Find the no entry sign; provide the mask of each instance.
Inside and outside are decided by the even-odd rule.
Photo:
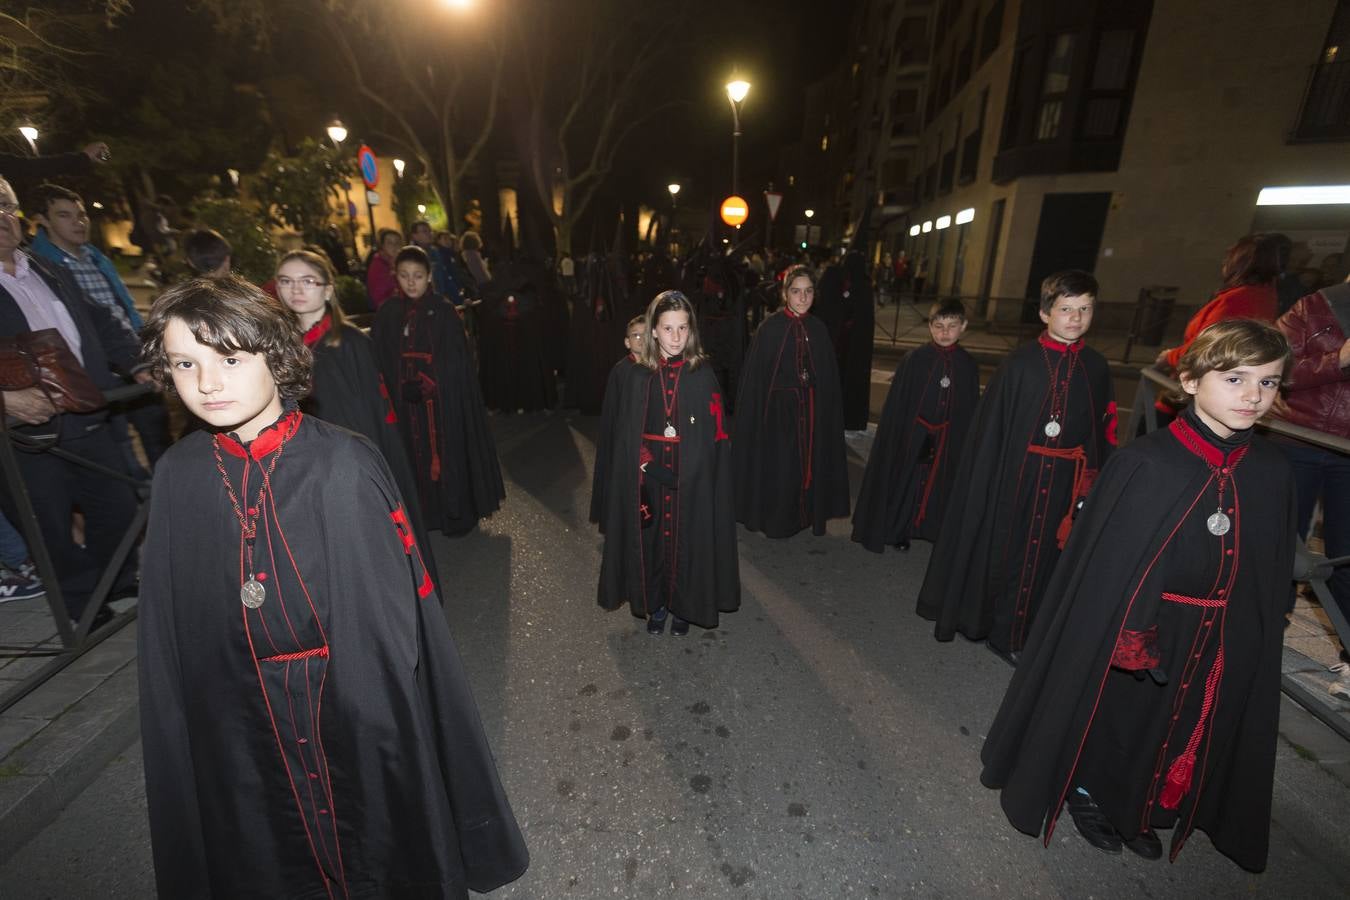
[[[729,226],[738,227],[748,219],[748,202],[740,196],[732,195],[723,201],[720,212],[722,220]]]
[[[358,152],[358,162],[363,180],[367,188],[372,190],[377,187],[379,180],[378,161],[376,156],[368,145],[362,145]]]

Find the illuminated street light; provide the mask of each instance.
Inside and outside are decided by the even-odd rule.
[[[805,217],[808,219],[813,218],[815,213],[814,209],[806,209],[804,212]]]
[[[424,204],[418,204],[417,207],[419,214],[425,215],[428,207]]]
[[[667,189],[673,200],[682,188],[678,183],[672,183],[667,185]]]
[[[402,178],[404,174],[406,163],[402,158],[394,158],[392,163],[398,177]]]
[[[474,4],[474,0],[442,0],[443,5],[450,8],[460,10],[466,10],[471,8]]]
[[[921,232],[921,226],[918,224],[914,224],[909,230],[909,235],[913,237],[914,236],[918,236]]]
[[[939,216],[935,224],[936,229],[941,230],[948,228],[952,223],[952,217],[949,215]]]
[[[334,143],[335,147],[339,146],[348,136],[348,130],[338,119],[334,119],[327,127],[326,131],[328,136]]]
[[[742,133],[740,119],[740,110],[741,104],[747,96],[751,86],[748,82],[741,79],[734,79],[726,84],[726,92],[733,110],[733,164],[732,195],[738,195],[739,169],[739,146]]]
[[[38,152],[36,143],[39,135],[38,129],[30,124],[19,126],[18,131],[27,139],[35,156]]]
[[[95,200],[97,201],[93,201],[91,205],[93,209],[100,210],[104,209],[104,205],[99,201]]]

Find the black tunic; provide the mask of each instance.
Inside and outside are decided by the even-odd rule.
[[[156,465],[140,597],[140,702],[147,799],[160,897],[464,898],[515,879],[529,859],[496,771],[457,652],[384,459],[368,441],[328,423],[292,411],[247,446],[199,430],[172,447]],[[258,509],[252,563],[221,472],[227,475],[242,509]],[[241,603],[240,590],[251,568],[267,591],[263,605],[251,611]],[[256,502],[267,470],[268,491]]]
[[[853,539],[876,553],[909,537],[935,541],[956,479],[955,472],[979,396],[979,370],[975,359],[957,344],[943,349],[930,342],[908,353],[896,369],[866,467],[853,518]]]
[[[385,385],[376,367],[370,339],[358,329],[345,325],[340,328],[340,341],[335,347],[328,339],[332,326],[332,317],[326,316],[306,333],[303,340],[314,352],[312,391],[300,404],[305,412],[368,438],[380,451],[391,471],[420,546],[426,550],[424,561],[439,589],[441,585],[425,530],[414,473],[397,426],[397,420]]]
[[[552,409],[556,403],[556,388],[549,356],[554,340],[565,341],[565,337],[546,335],[543,296],[549,274],[535,263],[511,262],[503,265],[482,289],[482,302],[478,309],[479,335],[478,348],[480,381],[487,408],[510,412]]]
[[[440,296],[428,294],[416,301],[400,296],[385,302],[377,312],[372,330],[377,362],[393,403],[403,439],[413,463],[422,511],[429,529],[460,537],[498,509],[505,493],[495,447],[473,366],[463,325],[452,303]]]
[[[827,520],[849,515],[849,491],[838,371],[825,325],[813,315],[797,316],[785,308],[766,319],[752,341],[743,371],[737,406],[733,447],[737,521],[772,538],[788,537],[810,526],[816,535],[824,535]]]
[[[611,370],[606,383],[600,419],[597,431],[589,521],[598,525],[601,533],[605,532],[604,514],[606,507],[606,494],[612,473],[613,432],[619,420],[623,389],[630,371],[638,365],[634,356],[630,353],[617,362]]]
[[[1021,651],[1071,522],[1076,503],[1083,497],[1115,441],[1115,406],[1109,368],[1103,356],[1079,342],[1066,346],[1044,336],[1013,350],[991,379],[980,402],[959,464],[950,506],[935,545],[918,602],[919,615],[935,621],[938,640],[951,640],[958,631],[973,640],[986,639],[1000,651]],[[1059,432],[1052,436],[1045,429],[1053,421]]]
[[[1195,827],[1207,832],[1216,847],[1246,869],[1260,872],[1266,863],[1278,719],[1284,615],[1291,606],[1295,507],[1291,472],[1281,453],[1258,437],[1236,447],[1219,442],[1189,411],[1168,428],[1137,439],[1112,457],[1091,492],[1049,586],[1044,607],[982,751],[984,784],[1002,789],[1002,805],[1014,827],[1032,835],[1044,832],[1047,846],[1067,790],[1084,786],[1123,836],[1132,837],[1147,827],[1173,827],[1171,855],[1174,859]],[[1222,536],[1211,533],[1206,519],[1222,508],[1232,529]]]
[[[843,263],[844,277],[843,291],[845,316],[836,339],[836,350],[840,372],[844,427],[849,430],[864,430],[869,421],[872,362],[875,336],[875,310],[870,276],[866,262],[861,253],[855,251],[847,254]]]
[[[600,607],[613,610],[627,602],[634,616],[647,616],[664,606],[683,619],[706,628],[717,627],[720,613],[736,611],[740,603],[738,549],[730,483],[730,444],[725,428],[724,403],[715,377],[707,364],[694,367],[663,365],[661,373],[636,365],[627,372],[613,442],[613,470],[606,496],[605,541],[597,596]],[[672,476],[665,485],[651,467],[661,467]],[[677,432],[675,439],[664,436],[667,421]],[[645,461],[651,474],[640,470]]]

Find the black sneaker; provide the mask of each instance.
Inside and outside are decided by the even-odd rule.
[[[1090,845],[1107,853],[1120,853],[1122,849],[1122,841],[1119,833],[1089,795],[1073,790],[1068,795],[1066,805],[1079,832]]]
[[[677,637],[687,636],[691,623],[679,617],[672,614],[671,631],[671,635]]]
[[[650,615],[647,621],[646,628],[647,632],[652,635],[660,635],[664,633],[665,626],[667,618],[667,609],[663,607]]]
[[[1123,845],[1137,855],[1147,860],[1159,860],[1162,855],[1162,843],[1158,834],[1150,827],[1134,838],[1129,840],[1122,839]]]

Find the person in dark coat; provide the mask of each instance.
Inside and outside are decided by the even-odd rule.
[[[849,492],[839,379],[835,358],[825,326],[810,313],[814,299],[814,279],[807,267],[797,266],[784,276],[784,307],[764,321],[750,345],[738,395],[733,452],[736,492],[736,518],[749,529],[773,538],[787,538],[810,526],[815,535],[824,535],[827,520],[849,516]]]
[[[859,250],[849,250],[843,261],[844,318],[835,344],[840,373],[844,428],[850,431],[862,431],[867,428],[870,410],[871,374],[875,335],[875,313],[872,284],[866,261]],[[854,241],[854,246],[866,248],[868,238],[861,233]]]
[[[397,419],[386,386],[376,366],[369,337],[349,323],[335,297],[336,272],[327,255],[309,250],[293,250],[281,258],[274,279],[279,297],[298,317],[304,342],[313,355],[312,388],[301,404],[303,411],[368,438],[384,456],[400,492],[420,547],[427,551],[425,563],[439,589],[440,585],[421,514],[416,479],[398,428]]]
[[[601,414],[608,369],[613,345],[622,338],[616,318],[624,288],[614,277],[604,258],[597,254],[591,254],[584,263],[578,291],[571,299],[571,317],[568,332],[567,405],[579,409],[585,415]]]
[[[531,261],[516,259],[499,265],[493,280],[482,288],[482,304],[478,307],[479,325],[478,351],[480,380],[486,407],[507,412],[526,412],[554,408],[557,398],[553,372],[548,362],[551,341],[545,329],[544,293],[549,289],[550,274],[543,266]]]
[[[730,450],[721,391],[701,349],[693,306],[678,290],[659,294],[649,306],[642,364],[628,370],[613,437],[612,470],[606,495],[605,538],[597,597],[600,607],[611,611],[627,604],[634,616],[647,618],[647,632],[661,635],[669,619],[673,636],[687,635],[690,622],[706,629],[718,626],[720,614],[740,608],[738,549],[732,503]]]
[[[234,278],[194,280],[172,288],[156,301],[145,329],[146,360],[206,425],[171,447],[156,466],[140,596],[138,664],[147,803],[158,896],[195,900],[220,897],[386,897],[466,899],[520,877],[529,855],[500,782],[461,663],[400,496],[384,459],[368,440],[296,409],[309,381],[310,357],[293,314],[251,285]]]
[[[928,317],[932,341],[908,353],[896,369],[865,470],[853,517],[853,540],[878,553],[888,544],[907,551],[911,537],[935,542],[955,480],[955,471],[979,397],[979,366],[973,357],[957,344],[967,325],[964,306],[958,299],[933,304]]]
[[[1252,434],[1252,425],[1273,405],[1291,351],[1280,333],[1264,323],[1232,319],[1202,331],[1179,361],[1182,386],[1193,401],[1169,427],[1137,439],[1111,457],[1090,494],[1046,592],[1046,601],[982,751],[984,784],[1001,790],[1002,807],[1015,828],[1049,841],[1065,804],[1079,830],[1094,847],[1113,853],[1124,847],[1153,860],[1163,855],[1157,828],[1172,828],[1170,858],[1174,860],[1196,828],[1206,832],[1217,849],[1251,872],[1265,869],[1280,705],[1281,657],[1285,616],[1292,606],[1295,501],[1291,469],[1279,450]]]
[[[372,329],[377,366],[389,390],[404,443],[412,460],[422,511],[429,529],[460,537],[498,509],[506,491],[462,321],[451,301],[430,291],[431,266],[424,250],[411,246],[402,249],[394,261],[401,294],[379,308]]]
[[[1108,364],[1100,354],[1084,345],[1083,336],[1090,326],[1097,285],[1090,273],[1072,270],[1048,276],[1042,284],[1040,317],[1047,327],[1042,336],[1012,351],[992,377],[979,404],[956,475],[956,484],[918,599],[918,614],[936,622],[935,636],[950,641],[958,631],[972,640],[988,639],[990,648],[1011,658],[1023,648],[1056,559],[1067,538],[1077,508],[1115,442],[1116,410]]]
[[[646,333],[646,315],[633,318],[628,324],[624,345],[628,353],[612,367],[606,386],[597,434],[589,521],[598,525],[601,533],[605,531],[604,514],[606,510],[606,497],[609,483],[612,476],[614,431],[619,422],[619,412],[622,407],[623,389],[632,370],[642,365]]]

